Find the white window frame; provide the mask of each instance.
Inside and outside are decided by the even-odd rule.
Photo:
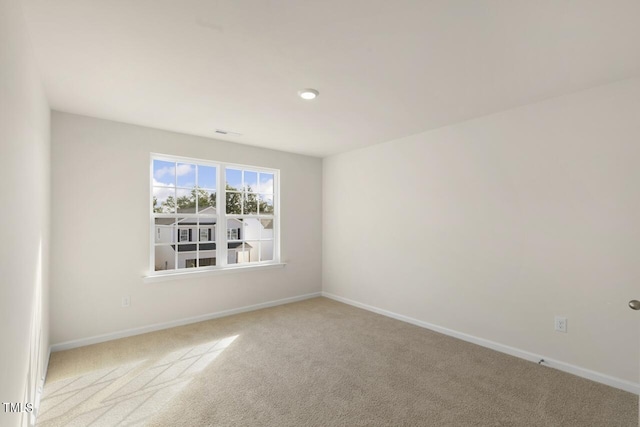
[[[199,275],[204,272],[221,272],[226,269],[234,271],[254,269],[258,267],[267,267],[282,266],[280,255],[280,170],[256,166],[216,161],[155,153],[151,153],[149,167],[149,198],[150,230],[149,271],[144,281],[153,282],[155,278],[168,278],[172,276]],[[250,217],[262,218],[269,216],[273,219],[273,260],[263,261],[257,261],[235,264],[228,264],[228,252],[235,249],[228,249],[227,233],[215,233],[216,255],[216,265],[190,268],[178,268],[176,258],[176,269],[155,271],[156,226],[155,222],[156,218],[199,218],[198,214],[189,214],[176,212],[169,214],[157,214],[153,212],[153,160],[184,163],[190,163],[205,166],[211,166],[216,168],[216,221],[215,229],[220,230],[227,230],[227,218]],[[238,169],[273,174],[274,179],[273,188],[273,215],[227,215],[226,211],[226,168]],[[181,242],[179,230],[175,245]],[[198,240],[194,243],[199,243],[200,234],[197,230]]]

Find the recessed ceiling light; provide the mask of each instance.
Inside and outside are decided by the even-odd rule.
[[[305,89],[303,89],[298,91],[298,95],[303,99],[308,100],[312,100],[316,98],[319,94],[317,90],[309,88]]]

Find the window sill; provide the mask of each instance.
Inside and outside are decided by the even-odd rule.
[[[273,263],[271,264],[263,264],[234,267],[227,267],[208,270],[193,271],[172,273],[159,274],[144,276],[143,279],[144,284],[175,280],[195,278],[199,278],[203,277],[234,273],[283,268],[287,263]]]

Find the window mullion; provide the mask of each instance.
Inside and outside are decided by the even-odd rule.
[[[274,185],[272,194],[273,194],[273,240],[273,262],[280,262],[280,216],[280,176],[279,172],[274,174]]]
[[[194,267],[198,268],[200,263],[200,221],[199,217],[196,221],[196,227],[193,234],[194,234],[195,243],[196,247],[196,266]]]
[[[155,271],[155,254],[156,250],[155,248],[156,236],[155,238],[156,230],[156,224],[154,206],[153,202],[154,198],[154,191],[153,187],[154,181],[154,159],[151,155],[150,162],[149,188],[150,194],[150,203],[151,209],[150,220],[151,236],[150,243],[149,264],[151,272]]]
[[[176,215],[175,219],[174,224],[174,230],[171,231],[175,233],[175,240],[174,244],[175,246],[174,257],[174,270],[178,270],[179,268],[179,264],[180,234],[180,229],[178,223],[178,218]],[[176,210],[177,212],[177,207]]]
[[[199,210],[198,184],[199,182],[198,177],[199,169],[199,165],[195,165],[195,181],[193,189],[194,193],[195,203],[196,222],[196,226],[194,232],[195,237],[194,237],[196,248],[196,255],[195,268],[200,267],[200,219]]]
[[[218,170],[218,178],[217,183],[218,189],[217,193],[218,221],[218,225],[219,229],[217,235],[217,250],[216,252],[219,266],[227,266],[228,262],[227,226],[226,205],[226,177],[225,164],[220,164]]]

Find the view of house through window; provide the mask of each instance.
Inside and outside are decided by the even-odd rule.
[[[276,261],[276,190],[277,171],[254,167],[228,165],[200,160],[188,160],[157,155],[152,158],[151,184],[152,192],[152,233],[153,239],[152,264],[155,271],[221,267],[246,263],[266,263]],[[221,234],[216,231],[222,227],[227,233]]]

